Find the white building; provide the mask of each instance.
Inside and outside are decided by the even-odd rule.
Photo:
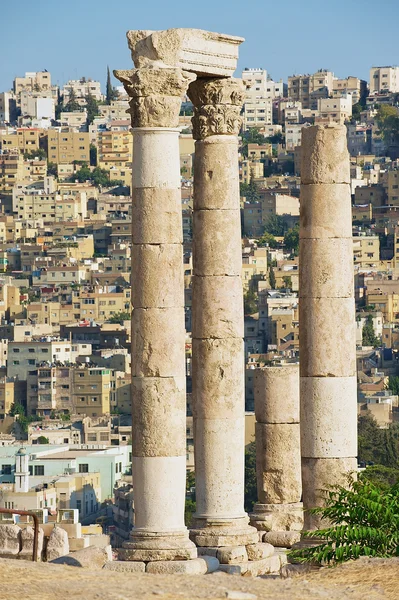
[[[393,93],[399,92],[399,67],[395,66],[385,66],[383,67],[372,67],[370,70],[370,94],[373,94],[385,91],[395,92]]]
[[[21,116],[29,116],[35,119],[55,119],[55,104],[54,99],[50,96],[41,95],[27,91],[23,91],[21,94]]]
[[[285,143],[286,141],[286,150],[293,150],[296,146],[300,146],[301,142],[302,128],[310,125],[306,123],[304,124],[290,124],[286,126],[286,138]]]
[[[274,82],[268,78],[267,71],[263,69],[253,69],[246,68],[242,73],[242,78],[245,88],[245,101],[243,111],[243,125],[244,131],[253,127],[262,129],[267,125],[273,124],[273,109],[272,100],[277,97],[283,96],[283,82]]]
[[[342,124],[349,120],[352,115],[352,99],[351,94],[346,94],[348,95],[337,98],[320,98],[318,101],[318,108],[319,114],[315,120],[316,123],[331,122]]]
[[[9,91],[10,92],[0,92],[0,124],[14,122],[16,118],[16,103],[15,96],[13,92]]]

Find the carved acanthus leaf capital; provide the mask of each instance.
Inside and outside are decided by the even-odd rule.
[[[238,79],[228,78],[216,78],[214,79],[199,79],[190,84],[188,92],[189,97],[194,106],[194,115],[192,119],[193,129],[193,137],[196,139],[203,139],[212,135],[237,135],[242,125],[242,119],[240,115],[245,96],[242,81]]]
[[[129,101],[132,127],[166,127],[171,128],[178,127],[180,110],[182,98],[195,75],[177,68],[162,68],[158,69],[148,68],[114,71],[115,77],[121,81],[131,101]]]

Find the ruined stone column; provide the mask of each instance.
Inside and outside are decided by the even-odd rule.
[[[200,546],[224,547],[251,544],[258,541],[257,531],[248,525],[248,517],[244,510],[244,382],[243,297],[241,277],[241,239],[237,136],[241,122],[240,113],[244,95],[241,81],[229,78],[198,79],[190,85],[188,94],[194,105],[193,134],[196,140],[194,168],[193,265],[192,326],[193,346],[193,405],[197,508],[190,537]]]
[[[304,128],[302,132],[302,146],[300,224],[300,410],[302,462],[303,500],[305,512],[305,529],[317,529],[321,518],[310,514],[305,510],[323,504],[323,490],[334,484],[346,485],[348,473],[357,470],[357,413],[354,286],[350,181],[349,159],[345,126],[330,124]]]
[[[254,390],[256,425],[255,435],[256,445],[256,466],[258,499],[251,516],[251,524],[263,531],[300,531],[303,526],[303,509],[301,501],[302,492],[301,475],[301,458],[299,412],[299,369],[297,364],[278,367],[267,367],[255,370],[254,381]]]
[[[131,98],[130,102],[134,142],[132,176],[132,302],[133,306],[132,321],[132,470],[134,495],[135,525],[129,541],[124,544],[123,559],[139,561],[182,560],[197,557],[196,548],[190,540],[184,522],[186,464],[186,406],[184,301],[179,150],[177,126],[182,95],[194,76],[178,68],[141,68],[131,71],[115,72]]]

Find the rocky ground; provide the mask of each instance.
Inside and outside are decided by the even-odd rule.
[[[358,600],[391,599],[399,598],[399,559],[364,559],[332,569],[326,568],[290,579],[261,578],[243,577],[217,573],[203,576],[134,574],[96,570],[44,563],[34,564],[20,560],[0,559],[0,600],[145,600],[157,598],[164,600],[218,599],[245,600],[293,600],[306,599],[341,600],[345,599]]]

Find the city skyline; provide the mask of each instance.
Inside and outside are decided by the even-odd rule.
[[[71,79],[78,79],[84,76],[100,81],[104,89],[107,64],[112,69],[132,68],[125,36],[127,29],[165,29],[169,27],[194,27],[242,36],[247,40],[240,46],[240,57],[236,76],[245,68],[265,68],[274,80],[287,80],[289,75],[314,72],[321,68],[332,70],[338,77],[357,76],[368,81],[370,67],[399,64],[399,49],[390,42],[394,39],[395,15],[399,16],[399,7],[394,0],[387,0],[384,5],[390,16],[384,25],[384,36],[375,35],[375,20],[371,19],[374,5],[370,0],[348,4],[342,0],[338,0],[333,7],[323,7],[323,23],[318,20],[319,4],[314,0],[307,0],[299,5],[290,0],[285,4],[286,10],[282,15],[280,8],[267,1],[256,0],[249,5],[246,14],[239,2],[222,0],[215,5],[208,0],[202,2],[202,10],[192,14],[175,14],[171,8],[178,9],[178,3],[172,0],[165,9],[159,0],[154,0],[151,13],[146,6],[133,6],[125,0],[120,0],[118,13],[110,19],[100,10],[105,4],[100,0],[95,3],[89,0],[83,5],[76,0],[71,0],[69,8],[78,19],[60,19],[51,15],[52,3],[47,0],[42,0],[33,13],[27,0],[20,0],[21,14],[29,6],[29,18],[18,25],[24,44],[16,47],[11,26],[3,31],[2,39],[4,47],[13,49],[0,69],[0,89],[4,91],[11,88],[13,79],[29,71],[47,70],[52,73],[52,82],[61,86]],[[13,23],[13,8],[9,5],[1,9],[5,22]],[[262,17],[263,11],[266,16],[265,25]],[[306,37],[301,33],[307,27]],[[114,86],[119,83],[113,78]]]

